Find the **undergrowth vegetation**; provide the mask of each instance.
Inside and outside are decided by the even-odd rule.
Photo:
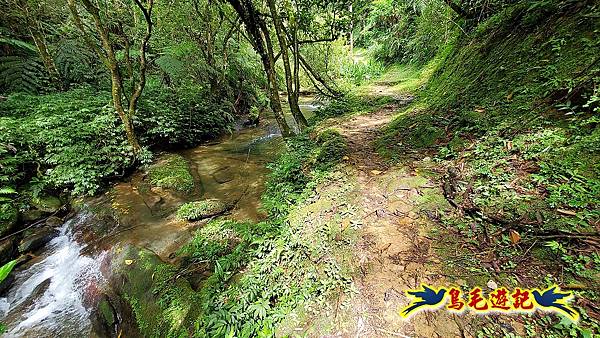
[[[577,289],[585,324],[582,328],[549,320],[541,327],[559,335],[568,331],[576,335],[597,329],[599,324],[591,319],[598,313],[586,300],[598,301],[600,295],[594,288],[600,274],[600,257],[598,253],[597,231],[600,218],[598,197],[600,193],[600,135],[598,126],[600,69],[598,62],[600,44],[598,6],[590,2],[547,1],[531,3],[520,3],[503,9],[479,25],[467,36],[460,38],[446,55],[420,95],[418,102],[399,114],[378,143],[380,152],[393,160],[433,158],[443,170],[444,192],[457,211],[441,217],[441,231],[449,252],[458,247],[464,255],[476,255],[468,262],[481,277],[471,274],[468,283],[475,285],[483,284],[492,277],[507,285],[533,285],[558,283],[565,288]],[[464,262],[449,261],[449,270],[469,271]],[[483,254],[488,248],[494,255]]]
[[[174,296],[181,286],[166,284],[156,289],[161,315],[157,316],[143,308],[138,300],[131,298],[130,303],[137,314],[145,314],[137,318],[141,332],[148,336],[160,336],[168,332],[170,336],[177,336],[191,328],[198,337],[231,336],[241,337],[274,336],[278,323],[299,306],[313,311],[326,305],[328,300],[335,294],[351,292],[351,281],[340,260],[333,257],[321,261],[321,257],[339,245],[329,233],[315,225],[307,226],[301,219],[293,220],[289,213],[303,213],[301,207],[306,199],[314,195],[316,186],[325,180],[343,179],[333,177],[332,168],[340,162],[346,151],[345,139],[335,130],[327,130],[312,138],[308,132],[287,140],[287,151],[270,166],[271,172],[263,198],[263,205],[269,216],[268,220],[256,224],[236,222],[224,219],[213,220],[196,232],[192,240],[178,252],[184,263],[179,270],[170,270],[170,276],[188,271],[204,271],[201,275],[190,273],[187,278],[198,288],[193,297],[186,299]],[[191,203],[183,206],[178,215],[186,219],[197,219],[198,206]],[[183,315],[178,318],[170,315],[183,309]],[[187,309],[196,308],[193,312],[197,317],[188,315]],[[155,267],[156,273],[163,268]],[[157,318],[166,319],[157,323]]]

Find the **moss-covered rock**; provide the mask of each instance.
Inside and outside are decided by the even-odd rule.
[[[348,151],[348,147],[345,139],[337,130],[331,129],[327,129],[318,135],[317,141],[320,145],[317,156],[317,162],[324,164],[333,164],[339,162]]]
[[[114,284],[118,288],[116,292],[124,304],[130,308],[141,336],[148,337],[182,337],[192,336],[193,322],[198,316],[201,308],[199,296],[193,291],[186,279],[177,276],[178,269],[174,266],[165,263],[156,255],[148,250],[131,247],[126,249],[119,267],[117,280]],[[99,315],[110,317],[110,312],[99,309]],[[128,336],[134,335],[125,328],[124,334]],[[122,312],[126,309],[118,309]]]
[[[32,198],[30,202],[32,206],[41,211],[47,213],[53,213],[59,210],[62,205],[61,200],[57,197],[49,195],[43,195]]]
[[[185,193],[190,193],[194,188],[194,180],[192,174],[191,176],[189,165],[185,158],[180,155],[174,154],[169,154],[156,163],[151,166],[148,171],[148,175],[150,182],[153,186]]]
[[[194,221],[203,219],[211,217],[220,214],[224,212],[228,209],[228,205],[222,201],[215,199],[208,199],[204,200],[186,203],[181,206],[177,212],[177,218],[181,220]]]
[[[10,261],[12,258],[15,252],[15,248],[14,241],[11,237],[2,241],[0,241],[0,266]]]

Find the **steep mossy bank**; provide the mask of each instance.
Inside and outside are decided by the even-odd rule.
[[[600,262],[598,237],[600,182],[600,131],[598,127],[600,75],[600,6],[595,1],[546,1],[520,3],[505,8],[458,38],[439,54],[437,69],[418,95],[419,99],[394,120],[378,143],[379,151],[392,160],[405,161],[432,157],[437,164],[437,170],[446,198],[456,207],[439,218],[439,226],[434,235],[441,240],[440,254],[448,257],[448,274],[463,276],[459,282],[466,286],[483,285],[491,279],[499,285],[541,287],[555,283],[566,289],[576,290],[576,304],[582,315],[579,327],[550,316],[543,318],[537,327],[525,322],[532,334],[563,335],[586,335],[598,329],[599,310],[595,306],[600,296],[595,286],[600,276]],[[499,335],[503,328],[487,328],[486,335]]]

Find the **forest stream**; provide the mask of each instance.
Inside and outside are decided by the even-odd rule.
[[[260,212],[259,204],[268,170],[266,165],[275,158],[284,143],[273,118],[262,118],[257,127],[245,127],[241,121],[231,134],[223,136],[220,141],[177,152],[188,161],[196,186],[191,194],[180,194],[148,188],[144,171],[135,172],[100,197],[86,199],[76,207],[76,211],[59,229],[60,233],[34,258],[17,268],[13,285],[4,298],[0,298],[0,313],[7,328],[6,337],[42,337],[52,332],[54,337],[98,336],[94,328],[93,310],[108,291],[112,270],[111,262],[127,245],[146,249],[155,253],[164,261],[169,261],[177,250],[190,240],[194,231],[204,223],[188,223],[177,219],[173,214],[177,207],[186,202],[209,198],[236,203],[228,216],[239,221],[258,221],[266,217]],[[312,103],[313,97],[302,97],[300,107],[308,119],[318,107]]]

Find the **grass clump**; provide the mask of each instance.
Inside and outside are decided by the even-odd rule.
[[[211,217],[221,213],[227,209],[227,205],[223,202],[219,200],[215,199],[205,199],[207,200],[195,201],[186,203],[181,206],[178,210],[176,215],[178,219],[183,220],[190,221],[194,221],[203,219]]]
[[[178,192],[189,193],[193,191],[194,187],[194,180],[190,172],[189,164],[183,156],[175,154],[170,154],[157,163],[151,166],[148,171],[149,180],[153,186],[166,189],[170,189]]]

